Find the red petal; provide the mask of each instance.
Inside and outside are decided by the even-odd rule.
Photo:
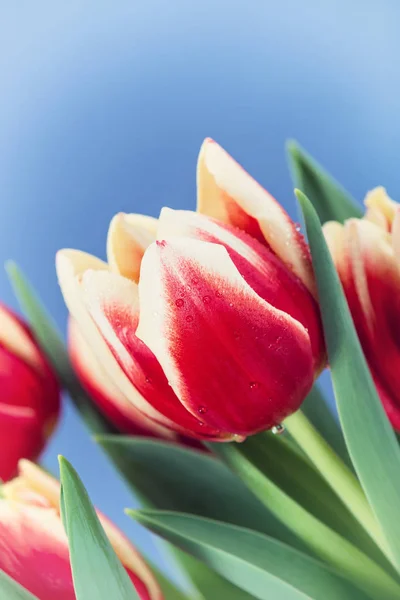
[[[155,421],[175,431],[201,438],[219,437],[222,433],[207,427],[184,408],[174,393],[160,365],[152,352],[136,335],[138,316],[137,286],[130,281],[114,274],[97,271],[89,271],[84,274],[82,282],[84,301],[89,312],[112,352],[115,359],[140,395],[137,403],[138,409]]]
[[[393,426],[400,429],[400,323],[398,315],[400,314],[400,274],[397,261],[391,243],[390,235],[374,224],[367,221],[359,221],[354,219],[347,222],[345,226],[345,245],[340,267],[340,274],[353,318],[364,352],[378,387],[382,393],[382,399]]]
[[[80,332],[74,320],[70,318],[68,331],[69,349],[70,357],[76,372],[86,390],[107,417],[117,428],[122,433],[134,435],[153,436],[172,440],[176,440],[177,435],[148,418],[123,396],[119,390],[107,376]]]
[[[143,259],[139,288],[141,312],[137,334],[153,350],[181,401],[191,412],[210,426],[245,436],[276,425],[298,408],[313,383],[313,363],[309,336],[301,324],[260,298],[246,283],[221,245],[187,239],[177,240],[150,245]]]
[[[28,506],[15,502],[0,500],[0,568],[41,600],[76,600],[72,582],[67,541],[59,516],[55,510]]]
[[[0,346],[0,385],[2,393],[0,408],[0,436],[2,448],[0,455],[0,479],[7,480],[15,474],[17,467],[18,460],[23,457],[35,460],[44,447],[49,429],[54,423],[58,411],[59,403],[58,392],[55,397],[48,394],[47,382],[33,369],[6,349]]]
[[[309,250],[299,230],[279,203],[263,188],[232,158],[214,140],[206,139],[202,146],[198,161],[197,176],[198,198],[198,211],[209,216],[238,227],[269,246],[273,251],[303,282],[308,289],[315,295],[315,286]]]
[[[314,369],[317,375],[325,365],[325,354],[322,327],[318,306],[314,299],[297,276],[293,274],[279,258],[269,249],[252,237],[239,229],[191,211],[177,211],[165,208],[161,212],[159,223],[158,234],[159,239],[166,239],[170,237],[186,237],[223,245],[227,250],[230,257],[245,280],[259,296],[280,310],[288,314],[300,322],[309,333],[315,359]]]

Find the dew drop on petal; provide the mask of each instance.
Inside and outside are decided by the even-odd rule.
[[[184,300],[182,298],[178,298],[175,302],[176,306],[179,308],[183,307],[184,305]]]
[[[191,281],[193,285],[197,285],[199,282],[200,281],[196,278],[193,278]]]
[[[301,227],[299,223],[295,223],[295,229],[298,233],[299,232],[301,231]]]
[[[223,296],[221,292],[219,291],[217,291],[216,290],[215,295],[217,298],[222,298]]]
[[[207,295],[206,294],[203,298],[203,302],[206,304],[209,304],[211,301],[211,297]]]
[[[185,320],[187,320],[185,321],[189,323],[193,322],[194,318],[192,315],[187,315]]]
[[[145,380],[147,384],[148,382],[148,384],[152,383],[152,381],[150,377],[146,377]]]
[[[198,409],[198,413],[201,414],[205,414],[207,411],[206,407],[202,406],[201,405]]]
[[[274,435],[279,435],[285,432],[285,427],[281,424],[277,424],[279,425],[274,426],[271,430]]]
[[[253,381],[249,383],[249,386],[251,390],[254,390],[258,388],[259,384],[257,382]]]

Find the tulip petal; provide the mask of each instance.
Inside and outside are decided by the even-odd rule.
[[[0,345],[5,347],[13,354],[28,364],[42,374],[46,373],[43,357],[39,351],[37,345],[34,341],[30,332],[27,327],[18,316],[7,307],[0,303]]]
[[[217,244],[188,239],[176,239],[152,244],[144,255],[139,286],[141,312],[137,334],[155,354],[183,405],[207,425],[243,436],[274,426],[298,408],[313,383],[313,362],[309,337],[304,327],[297,321],[260,298],[249,286],[234,265],[225,248]]]
[[[176,434],[153,421],[137,410],[122,394],[107,375],[84,338],[81,334],[75,321],[70,318],[68,330],[69,352],[72,363],[81,383],[103,412],[118,429],[122,433],[133,435],[154,436],[161,437],[172,441],[176,440]]]
[[[42,427],[33,408],[29,407],[14,406],[0,403],[0,434],[2,445],[2,451],[0,454],[0,480],[4,481],[8,481],[16,474],[18,461],[22,457],[27,457],[36,458],[40,452],[44,443]]]
[[[58,251],[56,264],[59,281],[65,301],[71,315],[76,322],[80,332],[91,349],[106,375],[121,392],[113,397],[119,402],[118,408],[127,414],[131,415],[132,419],[141,422],[147,418],[149,412],[162,422],[162,416],[150,408],[142,418],[140,407],[148,407],[148,404],[137,389],[132,384],[115,358],[103,336],[89,313],[82,296],[82,287],[81,282],[86,271],[90,269],[100,273],[107,273],[107,265],[98,259],[88,254],[73,250]]]
[[[42,600],[75,600],[75,596],[70,567],[67,540],[59,517],[55,509],[47,509],[4,500],[0,500],[0,568],[33,594]]]
[[[110,270],[138,282],[140,270],[140,265],[145,249],[156,239],[157,219],[148,216],[136,214],[127,214],[119,213],[112,220],[110,224],[107,241],[107,256]]]
[[[393,425],[398,429],[400,422],[400,373],[397,367],[400,361],[400,323],[398,317],[400,310],[400,301],[398,293],[400,286],[400,272],[389,234],[369,221],[349,220],[345,226],[345,250],[343,256],[342,281],[353,318],[363,349],[378,388],[381,392],[382,401],[388,409],[388,415]]]
[[[86,271],[82,281],[82,297],[90,314],[117,361],[130,381],[129,386],[134,386],[140,394],[136,404],[139,410],[157,422],[178,432],[202,438],[219,437],[220,431],[210,430],[184,408],[176,397],[155,356],[136,335],[139,307],[137,286],[133,282],[114,274],[96,271]]]
[[[278,257],[297,275],[312,294],[316,294],[309,250],[299,229],[276,200],[251,177],[248,173],[215,142],[206,138],[199,153],[197,172],[198,202],[198,211],[209,216],[238,227],[269,246]]]
[[[1,386],[0,419],[0,435],[4,450],[0,454],[0,479],[7,480],[15,474],[19,457],[36,458],[44,446],[49,427],[54,423],[59,407],[59,397],[51,395],[54,390],[47,386],[46,380],[33,368],[5,348],[0,346],[0,378]]]
[[[393,248],[397,263],[400,269],[400,206],[398,206],[395,212],[392,228],[392,242]]]
[[[381,186],[369,191],[365,198],[364,203],[367,208],[365,218],[374,223],[386,231],[390,233],[393,221],[398,205],[388,196],[384,187]]]
[[[29,554],[31,544],[40,551],[42,538],[48,536],[51,530],[47,531],[47,522],[51,520],[55,535],[49,542],[54,545],[54,552],[59,553],[64,557],[64,545],[68,542],[61,525],[59,501],[60,495],[60,486],[59,482],[30,461],[22,460],[18,464],[19,476],[3,487],[4,500],[0,500],[0,549],[3,540],[7,539],[6,553],[18,554],[21,543],[13,538],[8,540],[4,531],[9,525],[19,528],[19,519],[24,519],[29,532],[26,542],[28,547],[21,551]],[[140,554],[116,526],[102,514],[98,512],[99,518],[107,536],[117,555],[126,569],[139,595],[142,600],[162,600],[162,596],[157,582]],[[48,587],[48,577],[46,572],[43,583],[46,594],[54,588]],[[10,514],[10,506],[13,512],[9,519],[3,515]],[[0,555],[0,568],[4,568],[2,564]],[[29,502],[30,506],[25,506],[25,502]],[[59,554],[54,560],[60,560]],[[38,507],[45,510],[34,510]],[[67,576],[71,578],[69,570]],[[16,580],[22,583],[16,576]],[[41,583],[36,581],[36,585]],[[46,598],[51,596],[42,596]]]
[[[271,250],[254,238],[238,228],[228,225],[191,211],[179,211],[163,208],[160,215],[158,231],[158,239],[166,239],[173,237],[185,237],[220,244],[226,248],[231,259],[240,273],[253,290],[262,298],[280,310],[288,314],[300,322],[308,330],[315,359],[314,371],[318,374],[325,365],[325,355],[322,328],[318,307],[314,299],[297,276],[292,273],[286,266]]]

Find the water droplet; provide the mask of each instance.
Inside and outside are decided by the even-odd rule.
[[[187,320],[185,321],[189,323],[193,322],[194,319],[192,315],[187,315],[185,320]]]
[[[202,406],[201,405],[198,409],[198,413],[201,414],[205,414],[207,411],[206,407]]]
[[[191,281],[193,285],[197,285],[199,282],[200,281],[196,278],[193,278]]]
[[[211,297],[207,295],[206,294],[203,298],[203,302],[206,304],[209,304],[211,301]]]
[[[259,384],[256,382],[253,381],[249,383],[249,388],[253,390],[258,388]]]
[[[295,228],[296,232],[300,232],[301,230],[301,225],[299,223],[295,223]]]
[[[229,306],[232,307],[233,307],[233,303],[229,303]]]
[[[184,300],[182,298],[178,298],[175,302],[176,306],[179,308],[183,307],[184,305]]]
[[[150,377],[146,377],[145,380],[147,384],[148,382],[148,384],[152,383],[152,381]]]
[[[218,298],[222,298],[223,296],[221,292],[220,291],[216,291],[215,296]]]
[[[275,426],[271,430],[274,435],[279,435],[285,432],[285,427],[281,424],[279,424]]]

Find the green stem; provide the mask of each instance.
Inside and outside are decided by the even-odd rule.
[[[301,539],[306,543],[313,553],[340,571],[342,575],[352,581],[370,597],[374,600],[395,600],[400,598],[400,586],[379,566],[356,547],[320,521],[301,506],[264,475],[257,466],[257,458],[251,456],[253,449],[251,445],[247,448],[246,441],[242,444],[208,444],[216,454],[220,456],[264,504],[276,516]]]
[[[286,429],[309,458],[336,494],[360,523],[386,556],[392,561],[389,550],[381,529],[374,516],[357,478],[342,461],[301,411],[298,411],[285,420]]]

